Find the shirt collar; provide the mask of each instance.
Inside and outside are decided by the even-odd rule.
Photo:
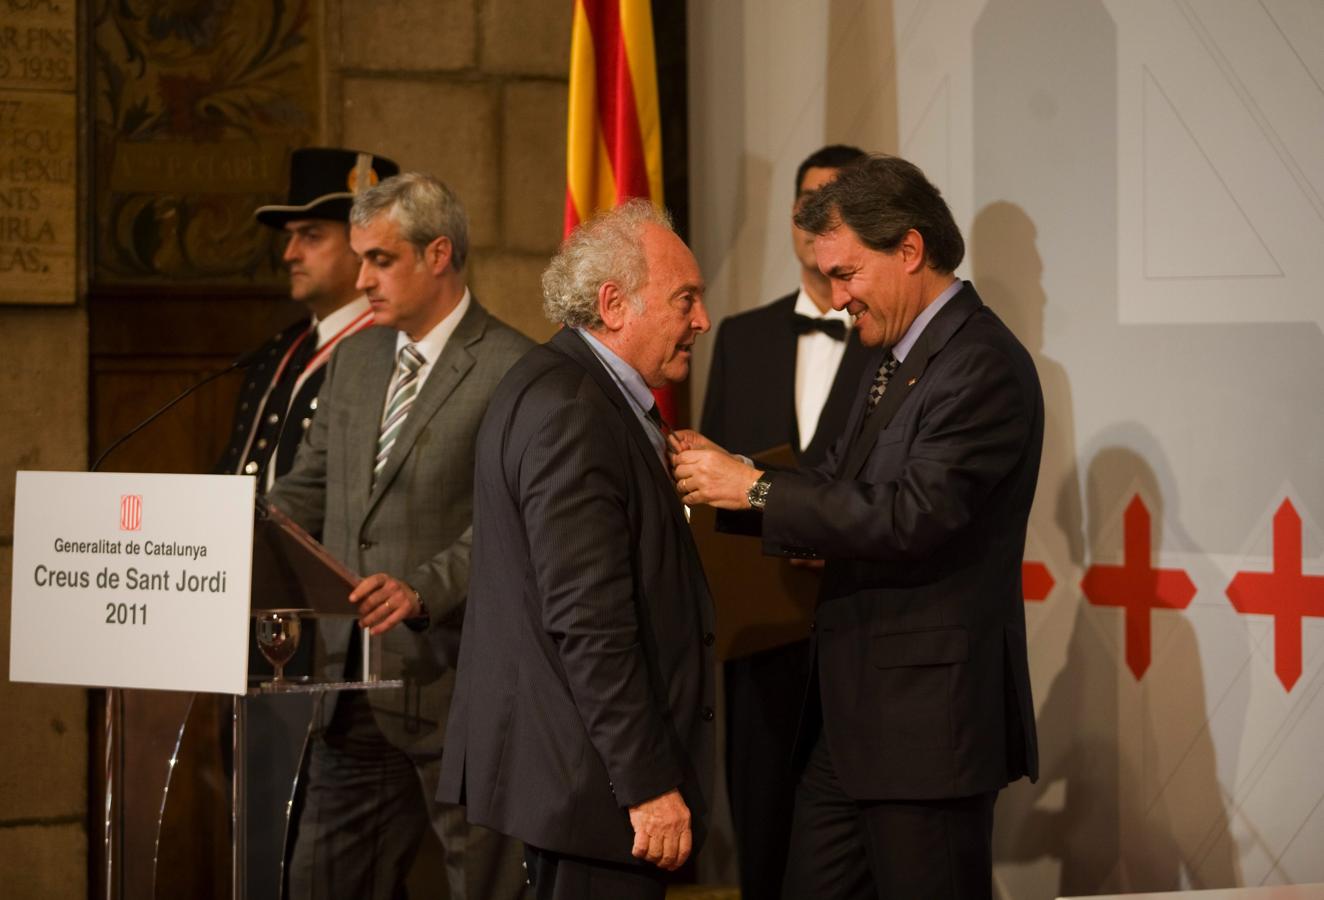
[[[360,296],[321,319],[314,318],[318,348],[323,346],[358,318],[369,311],[370,305],[366,296]]]
[[[412,342],[423,357],[427,366],[435,363],[440,356],[449,338],[455,330],[469,308],[471,301],[470,292],[466,286],[464,294],[453,310],[430,331],[420,339]],[[396,351],[398,355],[400,349],[411,342],[407,334],[400,330],[397,334]]]
[[[639,411],[646,413],[655,402],[651,391],[642,377],[635,369],[585,329],[576,327],[576,332],[585,339],[590,348],[612,375],[619,386]]]
[[[957,279],[932,302],[917,316],[900,340],[891,348],[892,355],[900,362],[904,362],[907,355],[912,348],[927,325],[950,300],[963,289],[967,282]]]

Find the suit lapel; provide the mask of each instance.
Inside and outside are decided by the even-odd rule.
[[[564,328],[552,338],[551,343],[556,349],[575,360],[586,370],[617,409],[628,433],[642,455],[656,484],[672,501],[668,506],[677,525],[688,530],[688,526],[680,500],[676,494],[670,478],[638,418],[630,401],[622,392],[615,379],[580,335],[572,329]]]
[[[759,356],[746,362],[762,374],[766,379],[764,385],[766,396],[772,399],[771,410],[781,410],[792,447],[798,452],[800,444],[799,429],[795,399],[795,376],[798,352],[798,337],[792,326],[797,293],[776,302],[786,305],[777,319],[777,326],[768,336],[768,345],[758,350]],[[790,366],[766,366],[762,363],[766,359],[790,359]]]
[[[857,334],[852,327],[848,335],[846,348],[818,421],[816,432],[802,454],[807,460],[822,460],[831,444],[842,434],[839,423],[849,420],[853,403],[860,392],[861,368],[871,354],[860,342]],[[876,369],[876,364],[870,371],[870,381]]]
[[[372,491],[366,513],[370,511],[393,481],[423,430],[450,396],[476,362],[470,348],[481,339],[488,315],[475,300],[471,299],[469,308],[447,341],[407,415],[380,477]]]
[[[369,330],[376,345],[366,350],[359,389],[361,401],[354,406],[347,424],[347,447],[348,471],[352,479],[361,481],[362,489],[349,492],[354,502],[366,514],[369,493],[372,489],[372,476],[380,432],[381,419],[388,390],[394,373],[396,331],[388,328],[377,328]]]
[[[938,353],[951,337],[982,304],[973,288],[968,284],[949,301],[926,327],[890,380],[886,392],[873,412],[865,417],[857,437],[852,444],[840,475],[846,478],[854,478],[871,452],[879,432],[885,427],[919,383],[932,357]],[[876,373],[883,354],[878,354],[869,373],[870,382]]]

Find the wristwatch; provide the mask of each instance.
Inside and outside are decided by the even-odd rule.
[[[766,473],[760,475],[747,491],[746,496],[747,501],[754,510],[763,510],[766,505],[771,483]]]

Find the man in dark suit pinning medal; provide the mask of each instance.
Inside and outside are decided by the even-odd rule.
[[[700,429],[713,441],[738,453],[751,454],[788,444],[803,467],[818,465],[844,428],[869,354],[853,331],[848,313],[832,308],[830,283],[816,266],[812,234],[791,225],[792,245],[800,267],[800,289],[769,304],[725,319],[717,332]],[[742,900],[772,900],[779,896],[789,837],[795,785],[791,757],[799,714],[800,689],[807,673],[809,649],[807,639],[726,662],[724,669],[728,790],[737,839]],[[831,144],[810,154],[797,168],[792,215],[803,197],[833,178],[841,166],[865,156],[861,149]]]
[[[954,276],[965,245],[943,198],[916,167],[900,158],[879,156],[856,162],[802,202],[795,223],[815,235],[816,263],[832,284],[834,306],[851,313],[863,344],[876,349],[843,436],[824,463],[813,469],[763,472],[692,431],[672,435],[677,489],[687,503],[759,511],[765,552],[827,559],[815,617],[814,658],[799,738],[799,777],[784,892],[786,898],[886,898],[968,900],[991,897],[991,833],[996,792],[1014,779],[1037,776],[1037,751],[1028,671],[1020,570],[1042,443],[1044,405],[1030,355],[969,285]]]

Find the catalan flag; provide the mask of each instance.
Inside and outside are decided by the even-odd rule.
[[[662,206],[662,152],[653,29],[649,0],[574,0],[574,11],[569,84],[569,115],[567,139],[567,192],[565,212],[565,234],[597,212],[634,197],[645,197]]]
[[[595,213],[636,197],[649,198],[658,208],[663,206],[661,131],[653,31],[650,0],[574,0],[569,86],[567,142],[567,186],[564,221],[564,235]],[[669,389],[655,391],[661,413],[668,422],[675,422],[675,403]]]

